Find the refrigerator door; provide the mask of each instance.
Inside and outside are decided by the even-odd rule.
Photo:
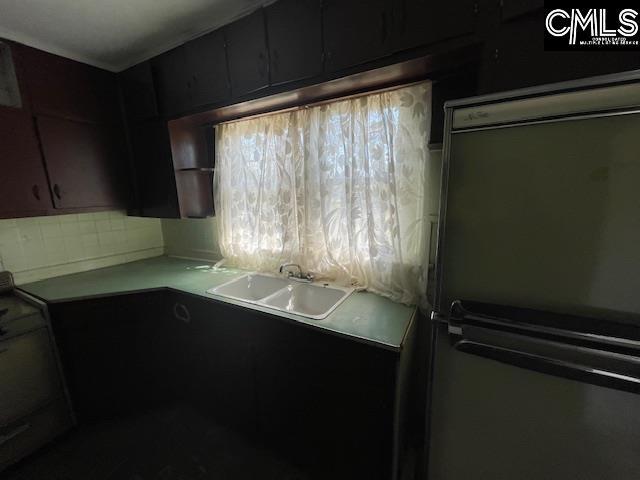
[[[640,395],[579,380],[570,380],[560,371],[558,376],[549,371],[524,368],[524,364],[514,365],[507,354],[489,358],[465,351],[465,341],[504,346],[510,342],[516,351],[523,353],[535,352],[545,357],[567,360],[569,364],[589,364],[589,356],[557,357],[563,346],[550,346],[540,349],[535,340],[504,338],[503,333],[468,332],[470,338],[449,335],[449,324],[434,322],[435,348],[435,364],[432,388],[429,469],[429,480],[551,480],[578,479],[582,480],[635,479],[640,477]],[[635,379],[632,369],[629,378]]]

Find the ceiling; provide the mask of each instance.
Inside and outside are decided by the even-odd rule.
[[[268,2],[264,0],[0,0],[0,37],[8,39],[63,56],[113,71],[119,71],[180,44],[203,33],[216,29]]]

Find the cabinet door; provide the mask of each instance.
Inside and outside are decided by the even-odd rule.
[[[190,75],[187,68],[186,47],[182,45],[157,57],[152,60],[152,65],[156,82],[157,95],[159,103],[160,111],[163,115],[168,117],[175,116],[188,110],[190,103]]]
[[[322,73],[322,46],[321,5],[320,0],[281,0],[265,8],[266,15],[269,50],[271,84],[278,84],[313,77]]]
[[[403,0],[397,2],[394,14],[395,27],[394,50],[397,51],[431,44],[468,34],[473,32],[475,23],[475,13],[477,0],[453,0],[445,1],[423,0]]]
[[[395,385],[396,354],[293,324],[278,318],[264,317],[253,333],[257,343],[255,355],[259,433],[272,448],[278,450],[293,463],[302,465],[312,478],[384,480],[391,477],[392,438]]]
[[[265,29],[264,10],[260,9],[255,12],[225,27],[230,77],[232,93],[236,97],[256,91],[269,85],[269,65]]]
[[[218,421],[228,426],[251,433],[255,431],[256,420],[255,391],[253,372],[252,346],[255,321],[255,313],[242,308],[236,308],[218,302],[206,300],[185,294],[175,294],[174,299],[173,310],[188,324],[189,334],[184,354],[188,357],[190,364],[185,374],[188,379],[188,389],[191,400],[204,411],[216,417]]]
[[[104,123],[118,123],[120,119],[117,79],[115,74],[71,60],[21,45],[20,50],[21,63],[24,69],[33,110],[36,115],[48,115],[75,120]]]
[[[0,108],[0,168],[3,172],[0,176],[0,217],[45,214],[52,206],[48,184],[38,144],[33,119],[30,114],[22,110],[9,108]]]
[[[390,50],[391,16],[388,4],[385,0],[327,0],[323,6],[323,26],[325,61],[325,67],[327,71],[332,72],[371,61],[386,55]]]
[[[142,408],[147,409],[154,404],[170,400],[174,377],[171,365],[178,355],[175,349],[169,347],[173,328],[165,304],[164,290],[148,293],[125,295],[58,304],[50,306],[53,327],[72,402],[80,421],[94,420]]]
[[[516,21],[504,23],[492,33],[485,43],[480,83],[481,93],[495,92],[580,78],[640,68],[640,54],[636,52],[553,52],[544,50],[544,16],[541,12],[522,17]]]
[[[544,6],[544,0],[502,0],[501,5],[502,12],[501,17],[502,21],[508,21],[523,15],[529,14],[538,10],[541,10]]]
[[[185,45],[187,70],[190,76],[189,82],[190,88],[190,106],[195,108],[217,103],[230,97],[230,88],[227,63],[224,34],[222,30],[218,30],[191,41]]]
[[[126,192],[126,179],[123,164],[124,152],[123,141],[118,130],[109,127],[49,117],[37,117],[37,124],[45,160],[47,167],[56,208],[74,208],[116,206],[123,206]]]
[[[142,124],[131,126],[130,133],[131,151],[138,205],[137,214],[143,216],[169,218],[180,218],[177,196],[174,170],[172,160],[169,135],[166,120],[156,120]]]
[[[120,84],[125,111],[128,119],[132,122],[136,122],[155,118],[158,114],[155,89],[150,61],[145,61],[126,70],[119,75]]]

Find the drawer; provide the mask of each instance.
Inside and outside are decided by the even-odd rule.
[[[66,401],[60,399],[27,417],[4,427],[0,427],[0,471],[39,448],[71,427],[72,423]]]
[[[46,326],[46,322],[38,310],[37,311],[29,315],[11,318],[1,317],[0,326],[0,342],[11,338],[29,331],[37,329]]]
[[[0,342],[0,425],[4,425],[27,414],[60,395],[62,389],[58,369],[47,328],[41,328],[30,333]]]

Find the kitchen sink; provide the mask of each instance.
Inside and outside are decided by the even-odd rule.
[[[249,274],[206,291],[209,293],[258,305],[279,311],[315,319],[324,319],[336,308],[353,292],[354,288],[346,288],[316,283],[298,283],[289,279],[260,274]]]
[[[353,290],[333,287],[309,284],[292,284],[258,303],[265,305],[265,306],[315,319],[322,319],[329,315]]]
[[[239,300],[253,302],[260,300],[286,287],[289,283],[287,279],[258,274],[249,274],[212,289],[208,290],[208,293],[219,295]]]

